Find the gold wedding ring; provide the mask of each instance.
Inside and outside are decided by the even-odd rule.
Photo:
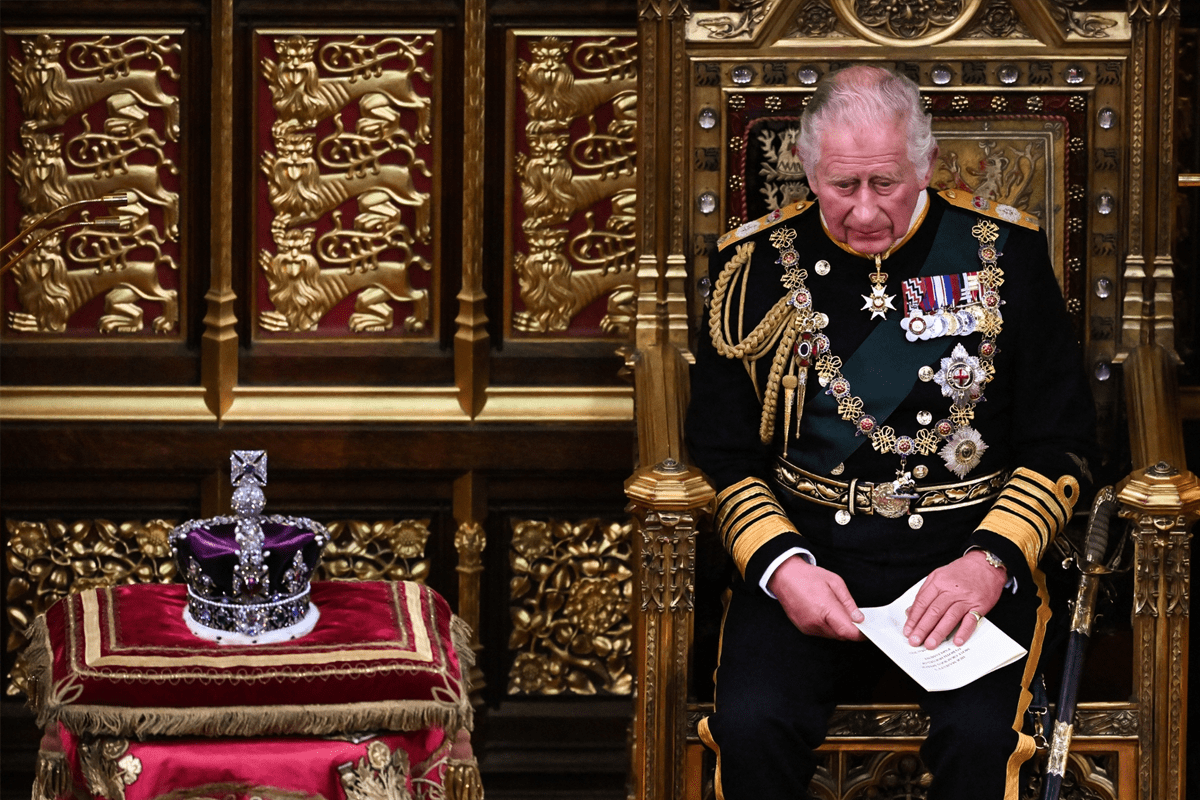
[[[973,610],[968,611],[975,618],[977,625],[982,619],[982,615],[977,612]]]

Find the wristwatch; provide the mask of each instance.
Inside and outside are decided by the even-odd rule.
[[[993,567],[999,569],[1006,570],[1006,565],[1000,558],[990,551],[980,548],[979,550],[983,555],[988,564]]]

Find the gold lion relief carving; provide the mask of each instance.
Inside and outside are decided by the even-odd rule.
[[[573,45],[554,37],[543,37],[529,44],[530,59],[518,62],[517,72],[528,118],[516,169],[524,214],[521,226],[526,250],[514,253],[513,265],[524,309],[514,313],[512,324],[517,330],[536,333],[568,330],[573,318],[599,298],[608,295],[607,313],[599,325],[605,333],[627,333],[633,318],[634,231],[636,196],[636,63],[632,46],[619,43],[615,37]],[[588,133],[573,140],[571,127],[580,119],[586,119]],[[569,227],[581,213],[583,230],[573,233]],[[597,224],[597,214],[607,221]]]
[[[179,239],[179,196],[163,187],[157,166],[142,164],[124,164],[125,156],[118,156],[119,165],[95,170],[90,174],[69,174],[63,155],[63,134],[25,131],[19,135],[25,154],[9,153],[9,169],[18,183],[18,199],[25,211],[34,214],[47,212],[71,202],[83,200],[97,200],[110,193],[126,191],[132,192],[143,201],[163,208],[167,236],[174,241]]]
[[[311,127],[321,120],[336,114],[350,102],[371,93],[383,94],[395,107],[415,109],[418,117],[417,140],[426,143],[430,138],[430,99],[417,94],[411,81],[414,75],[428,82],[432,76],[415,61],[433,48],[433,41],[392,37],[368,46],[361,35],[349,43],[332,41],[321,48],[321,66],[327,71],[348,76],[320,79],[314,57],[317,41],[301,35],[294,35],[274,42],[279,62],[262,58],[261,69],[269,84],[274,106],[281,120],[292,121],[303,127]],[[405,64],[407,69],[384,69],[381,64],[390,60]]]
[[[427,242],[430,235],[430,195],[416,190],[413,181],[412,168],[428,178],[431,174],[423,161],[417,157],[410,145],[396,145],[393,149],[405,150],[410,159],[411,167],[394,164],[380,164],[375,154],[355,162],[344,172],[333,174],[321,172],[314,154],[315,134],[296,131],[294,123],[277,123],[273,132],[277,153],[265,152],[262,157],[262,168],[269,181],[269,199],[277,214],[273,227],[288,227],[312,222],[339,206],[348,199],[376,189],[385,192],[396,202],[416,208],[416,239]]]
[[[165,269],[178,270],[175,245],[180,235],[180,197],[164,185],[163,176],[179,174],[171,155],[180,134],[180,100],[164,92],[160,80],[178,80],[180,74],[170,62],[178,60],[182,47],[170,36],[131,36],[117,41],[107,35],[66,45],[66,40],[43,33],[18,40],[24,59],[10,58],[8,67],[20,96],[23,117],[19,131],[19,147],[10,145],[6,166],[16,181],[22,227],[67,204],[129,198],[120,211],[129,227],[90,227],[45,238],[16,265],[13,274],[20,309],[8,309],[5,318],[8,328],[25,333],[65,333],[72,315],[94,298],[104,296],[104,312],[96,325],[101,333],[137,333],[143,329],[144,303],[157,303],[161,313],[152,321],[155,333],[177,330],[179,307],[176,289],[164,288]],[[47,225],[27,235],[26,244],[45,234]],[[161,222],[152,222],[150,208],[161,209]],[[151,119],[155,109],[160,109],[166,122]],[[81,222],[91,222],[91,212],[83,211]],[[70,135],[59,126],[73,122]],[[68,77],[64,64],[81,77]]]
[[[274,230],[277,252],[273,255],[264,250],[259,253],[260,266],[268,282],[268,294],[275,309],[262,311],[258,322],[263,329],[273,331],[315,331],[321,318],[352,292],[359,292],[348,325],[353,332],[384,331],[394,327],[394,311],[389,301],[411,301],[414,309],[404,322],[405,330],[422,331],[427,324],[430,308],[428,291],[411,287],[408,272],[410,264],[428,270],[432,267],[421,256],[413,256],[408,262],[380,261],[373,256],[390,245],[387,239],[374,239],[374,252],[360,258],[348,256],[338,258],[351,263],[345,269],[322,268],[312,251],[315,228]],[[360,212],[356,224],[365,216],[381,215],[380,206],[390,205],[381,193],[359,197],[360,210],[365,202],[378,201],[377,205]],[[337,251],[336,234],[355,233],[336,229],[321,238],[326,260]]]
[[[105,97],[121,92],[130,94],[146,105],[163,108],[167,118],[167,135],[177,141],[180,133],[179,99],[166,94],[159,85],[158,72],[176,80],[179,76],[165,60],[181,51],[180,45],[165,36],[154,38],[136,36],[114,45],[106,35],[93,42],[76,42],[68,50],[68,60],[73,70],[96,77],[68,79],[60,60],[64,41],[43,33],[33,40],[24,39],[20,42],[25,61],[10,58],[9,71],[18,89],[23,113],[27,121],[39,128],[56,126]],[[130,64],[138,58],[149,58],[158,64],[158,70],[132,69]]]
[[[178,322],[177,292],[160,285],[159,266],[179,269],[173,257],[162,250],[166,240],[149,219],[149,210],[136,200],[121,209],[134,220],[130,231],[122,232],[91,229],[77,230],[65,243],[61,233],[45,237],[32,252],[18,263],[13,273],[21,310],[10,310],[6,318],[10,328],[21,332],[64,333],[71,316],[94,297],[105,295],[105,310],[97,325],[101,333],[136,333],[144,329],[142,301],[159,302],[162,313],[152,321],[155,333],[173,332]],[[121,100],[122,121],[106,127],[122,132],[122,137],[96,134],[87,129],[68,143],[68,151],[77,153],[72,164],[90,155],[91,174],[69,174],[63,156],[63,135],[27,130],[20,135],[25,154],[10,153],[9,168],[18,181],[18,200],[29,214],[21,220],[22,227],[32,221],[34,216],[73,201],[103,198],[108,193],[131,191],[136,198],[164,207],[169,235],[178,235],[178,195],[163,188],[157,166],[126,163],[129,156],[141,149],[135,142],[146,141],[167,170],[175,167],[161,150],[162,141],[131,112],[129,102]],[[151,260],[131,258],[135,252],[152,253]],[[42,234],[37,228],[28,240]]]
[[[152,321],[155,332],[164,333],[174,330],[178,321],[177,291],[163,288],[159,281],[157,262],[118,260],[118,265],[110,268],[68,269],[62,254],[62,234],[51,234],[17,265],[13,272],[22,311],[9,311],[8,326],[17,331],[63,333],[70,316],[94,297],[105,294],[105,312],[99,319],[99,330],[104,333],[134,333],[142,330],[144,312],[138,300],[154,301],[161,304],[162,313]]]
[[[423,156],[431,136],[431,98],[421,95],[413,81],[433,82],[431,73],[417,61],[436,45],[424,37],[387,36],[370,45],[363,36],[320,44],[318,39],[297,34],[273,40],[277,62],[266,57],[259,62],[278,116],[270,126],[274,148],[259,155],[273,217],[270,228],[275,247],[260,248],[259,264],[273,308],[259,312],[258,327],[271,332],[317,331],[323,318],[349,295],[356,295],[347,327],[355,333],[393,330],[396,302],[411,302],[411,311],[402,322],[405,332],[424,332],[430,321],[432,304],[429,290],[411,286],[412,270],[433,270],[425,254],[433,235],[432,195],[417,184],[434,176]],[[358,207],[352,215],[344,206],[350,200]]]

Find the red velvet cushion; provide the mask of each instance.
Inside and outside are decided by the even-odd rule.
[[[149,584],[86,591],[57,602],[34,626],[30,656],[37,684],[39,722],[60,721],[72,732],[142,737],[152,735],[255,736],[275,734],[313,734],[370,729],[407,730],[437,727],[453,730],[470,725],[471,709],[454,638],[468,655],[463,627],[437,592],[411,582],[315,582],[311,596],[321,613],[315,629],[302,639],[280,644],[244,646],[221,645],[194,637],[182,620],[186,586]]]

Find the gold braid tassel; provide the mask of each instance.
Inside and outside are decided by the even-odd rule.
[[[784,428],[783,457],[786,458],[788,454],[788,447],[790,438],[792,405],[794,401],[796,387],[798,382],[797,377],[791,373],[783,377],[782,382],[785,392],[785,417]]]
[[[778,392],[785,368],[789,362],[793,347],[798,331],[798,325],[791,325],[786,327],[774,357],[764,394],[762,417],[760,423],[760,440],[765,444],[769,444],[772,439],[777,413]],[[787,434],[785,429],[785,439]]]
[[[73,784],[69,767],[64,752],[54,752],[38,751],[34,780],[32,788],[32,800],[57,800],[61,798],[73,796]]]
[[[804,407],[808,367],[802,367],[799,372],[798,385],[798,391],[796,401],[797,410],[795,424],[795,438],[799,438],[801,421]]]
[[[445,800],[482,800],[484,794],[478,764],[475,758],[467,760],[450,760],[446,769],[444,781]]]

